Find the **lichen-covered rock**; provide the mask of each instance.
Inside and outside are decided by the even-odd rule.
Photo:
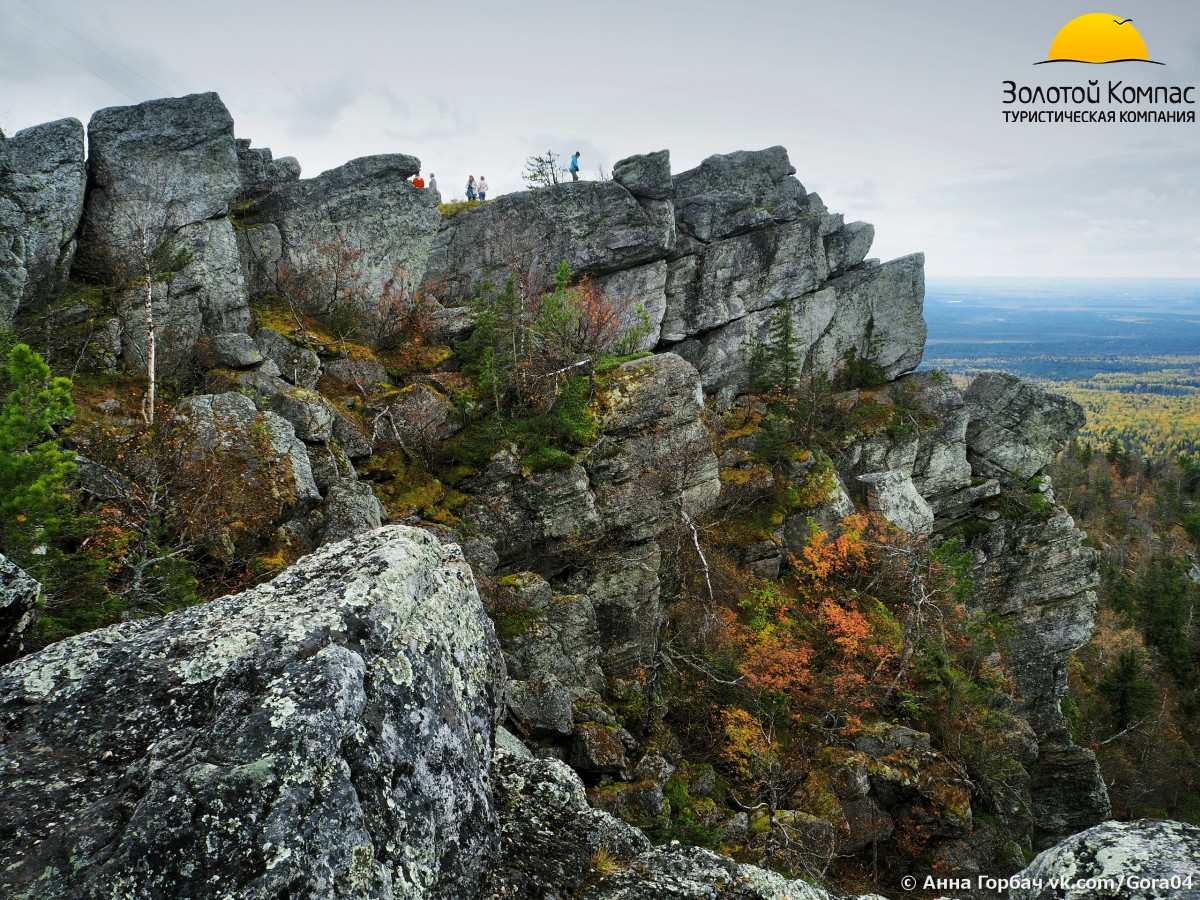
[[[916,254],[870,268],[855,270],[830,281],[815,283],[812,293],[790,297],[793,331],[797,340],[796,348],[806,374],[823,373],[833,378],[841,369],[846,355],[852,348],[859,357],[879,364],[888,378],[894,379],[920,364],[927,329],[921,314],[924,293],[923,254]],[[670,347],[698,369],[706,392],[733,396],[749,387],[749,344],[768,342],[771,322],[781,312],[773,306],[765,306]],[[672,282],[668,279],[668,308],[663,328],[663,340],[672,340],[671,300]],[[704,310],[704,299],[693,302],[696,309]],[[757,231],[742,240],[757,239]],[[789,299],[785,291],[778,301]]]
[[[99,110],[88,125],[89,190],[80,250],[91,266],[103,266],[112,259],[137,260],[143,231],[157,247],[166,239],[190,254],[190,261],[164,285],[155,314],[166,333],[158,348],[163,374],[181,375],[191,363],[200,336],[248,330],[250,322],[246,290],[236,236],[227,215],[241,187],[231,116],[215,92]],[[124,364],[132,369],[144,364],[144,309],[139,297],[130,295],[120,312],[126,338]]]
[[[332,438],[335,411],[329,402],[320,394],[315,391],[291,385],[281,378],[256,371],[222,372],[208,379],[213,387],[238,390],[248,396],[261,411],[274,413],[290,422],[295,429],[296,436],[305,442],[324,443]]]
[[[570,693],[555,676],[544,672],[537,672],[528,680],[509,680],[506,687],[505,704],[508,716],[521,732],[534,737],[570,735],[572,723],[572,698]]]
[[[42,588],[38,582],[13,563],[4,555],[0,553],[0,666],[17,657],[23,649],[24,639],[35,618],[35,612]]]
[[[1197,900],[1200,896],[1200,875],[1195,871],[1200,857],[1200,827],[1167,820],[1139,820],[1130,822],[1107,822],[1074,835],[1036,857],[1030,865],[1012,878],[1016,886],[1010,892],[1011,900],[1090,900],[1097,897],[1119,897],[1123,900]]]
[[[0,892],[13,898],[236,896],[240,897],[457,898],[476,896],[492,867],[496,843],[487,778],[502,662],[461,553],[419,530],[392,526],[321,549],[264,586],[152,621],[134,622],[70,638],[7,666],[0,675],[0,770],[5,773],[5,801],[0,807]]]
[[[461,305],[455,300],[475,298],[485,280],[499,288],[512,271],[528,279],[534,290],[550,289],[559,263],[565,261],[576,275],[600,276],[664,259],[674,245],[675,225],[669,202],[642,204],[618,182],[573,182],[496,198],[480,208],[454,217],[443,226],[431,251],[425,281],[425,292],[449,306]]]
[[[1018,713],[1031,725],[1038,738],[1039,756],[1032,769],[1036,846],[1043,847],[1107,817],[1110,811],[1106,790],[1092,751],[1073,745],[1059,706],[1066,691],[1067,667],[1071,654],[1086,642],[1091,632],[1096,608],[1094,589],[1099,581],[1097,553],[1082,545],[1084,537],[1064,508],[1055,506],[1049,514],[998,520],[967,543],[975,558],[967,573],[973,584],[970,603],[983,612],[1000,616],[1012,629],[1004,664],[1018,691]]]
[[[613,864],[622,865],[649,848],[649,842],[641,832],[604,812],[589,807],[581,780],[568,766],[558,760],[530,758],[519,753],[497,752],[492,765],[492,788],[499,826],[501,854],[483,896],[488,900],[564,900],[578,895],[581,888],[601,877],[592,869],[597,854],[602,854]]]
[[[276,364],[282,373],[280,377],[298,387],[313,389],[317,388],[322,370],[320,358],[312,351],[299,345],[275,331],[260,327],[255,334],[255,342],[262,353]]]
[[[83,126],[77,119],[68,118],[22,130],[7,142],[0,133],[0,144],[6,145],[6,161],[0,161],[0,244],[0,327],[9,325],[18,306],[35,307],[60,298],[65,292],[76,249],[76,236],[81,222],[86,181]],[[3,273],[7,253],[11,269],[7,277]]]
[[[878,513],[900,529],[911,534],[927,534],[932,530],[934,515],[929,506],[917,490],[910,476],[901,471],[891,470],[859,476],[858,480],[865,486],[867,508]]]
[[[329,487],[319,513],[322,543],[333,543],[377,528],[388,518],[384,508],[368,484],[351,477],[343,477],[334,481]]]
[[[350,254],[352,268],[360,274],[372,304],[387,284],[407,291],[419,284],[426,267],[426,260],[441,220],[434,193],[416,188],[407,180],[421,168],[418,158],[400,153],[359,158],[312,178],[280,185],[252,206],[251,223],[272,223],[278,227],[282,242],[282,264],[301,278],[315,267],[326,271],[341,253]]]
[[[237,139],[236,146],[241,184],[241,195],[248,200],[260,197],[285,184],[297,181],[300,175],[300,164],[291,156],[275,161],[269,148],[251,148],[249,139]]]
[[[540,576],[528,572],[505,576],[499,580],[500,589],[507,594],[502,615],[518,623],[526,623],[526,627],[502,628],[500,638],[511,678],[526,680],[535,679],[540,672],[551,675],[569,687],[585,687],[595,690],[602,689],[604,678],[599,664],[601,640],[594,607],[588,596],[583,594],[564,595],[556,593]]]
[[[262,362],[265,358],[252,338],[244,333],[223,333],[213,337],[210,348],[214,363],[218,366],[237,369],[250,367]]]
[[[370,404],[375,415],[372,442],[379,446],[398,445],[412,455],[426,454],[433,445],[458,433],[462,427],[461,417],[455,414],[447,397],[440,392],[426,385],[413,384]]]
[[[635,197],[656,200],[666,200],[672,196],[673,188],[671,176],[669,151],[664,150],[645,154],[628,157],[619,161],[612,166],[612,180],[623,186]]]
[[[259,412],[250,398],[235,392],[186,397],[177,406],[176,415],[182,418],[191,434],[186,440],[201,450],[218,450],[236,455],[244,478],[250,478],[260,464],[271,464],[286,459],[292,478],[292,502],[303,507],[310,506],[321,498],[314,479],[307,451],[291,423],[271,411]],[[266,442],[255,439],[260,429],[265,435]]]
[[[983,476],[1005,478],[1021,476],[1028,478],[1040,472],[1085,423],[1083,408],[1073,401],[1008,374],[995,372],[982,374],[975,378],[963,397],[970,416],[967,434],[968,455],[974,472]]]
[[[606,879],[582,895],[585,900],[661,900],[674,897],[690,900],[831,900],[830,894],[803,881],[787,879],[779,874],[743,864],[705,849],[672,845],[647,851],[634,859],[627,869]]]

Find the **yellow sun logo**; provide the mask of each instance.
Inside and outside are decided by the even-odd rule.
[[[1144,41],[1129,19],[1104,13],[1093,13],[1077,17],[1062,27],[1053,41],[1047,59],[1038,64],[1057,62],[1071,62],[1097,64],[1137,61],[1163,65],[1150,59]]]

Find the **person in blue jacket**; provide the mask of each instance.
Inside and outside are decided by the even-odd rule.
[[[468,201],[474,201],[476,192],[475,187],[475,180],[473,175],[470,175],[466,185],[466,196]]]
[[[576,151],[572,156],[569,168],[573,181],[579,181],[579,160],[580,152]]]

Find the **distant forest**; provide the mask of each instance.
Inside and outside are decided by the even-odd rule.
[[[941,369],[958,376],[970,376],[986,370],[1003,370],[1034,380],[1081,403],[1088,419],[1079,440],[1103,450],[1115,441],[1125,451],[1158,458],[1200,453],[1200,281],[1171,280],[1053,279],[1032,280],[998,279],[930,283],[924,311],[930,329],[923,368]]]

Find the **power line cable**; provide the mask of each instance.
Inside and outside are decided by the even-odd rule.
[[[26,1],[22,0],[24,5],[70,34],[82,42],[117,64],[132,74],[144,81],[164,96],[170,92],[135,70],[73,30]]]
[[[91,68],[26,25],[0,9],[0,14],[27,31],[96,77],[135,103],[139,100]]]

